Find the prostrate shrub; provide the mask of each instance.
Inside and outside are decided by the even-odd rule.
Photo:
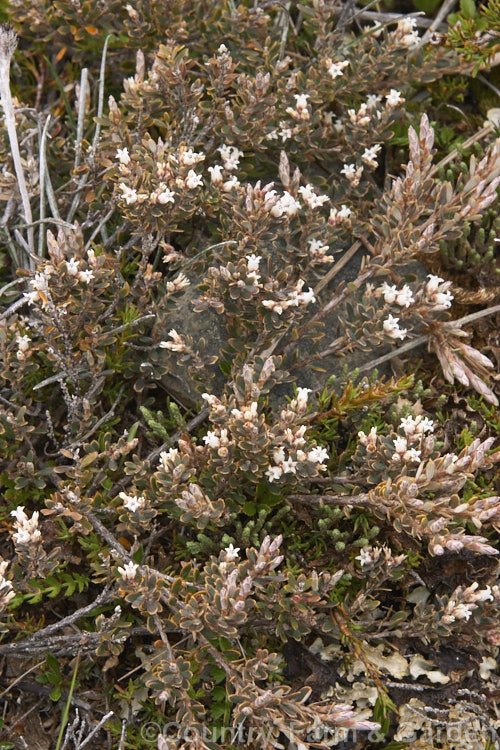
[[[303,3],[156,2],[10,0],[10,25],[0,27],[0,91],[4,117],[0,127],[2,276],[0,430],[3,494],[0,599],[4,714],[2,748],[29,748],[36,738],[56,750],[87,747],[213,750],[219,748],[499,747],[497,716],[500,591],[497,562],[500,503],[495,491],[498,339],[498,264],[496,255],[500,145],[487,70],[498,51],[498,0],[472,12],[465,2],[449,30],[438,8],[436,20],[310,0]]]

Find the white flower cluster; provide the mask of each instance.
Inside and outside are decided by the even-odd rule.
[[[24,506],[18,506],[11,514],[15,519],[14,526],[16,531],[13,535],[13,539],[16,545],[31,546],[38,545],[41,541],[41,533],[38,527],[39,512],[35,511],[30,519],[24,511]]]
[[[304,307],[311,303],[317,302],[313,290],[310,286],[308,291],[302,291],[305,283],[305,280],[299,279],[296,283],[295,288],[285,293],[285,298],[278,300],[263,300],[263,306],[275,313],[281,315],[285,309],[292,307]]]
[[[270,206],[270,213],[273,217],[278,218],[285,216],[289,218],[296,215],[301,207],[300,202],[295,199],[289,192],[285,190],[283,195],[275,200],[277,194],[275,190],[270,190],[266,197],[266,201]]]
[[[366,103],[362,103],[358,111],[352,109],[348,109],[347,113],[351,122],[351,124],[357,127],[361,127],[365,126],[369,124],[371,120],[371,114],[369,109]]]
[[[326,462],[329,457],[327,450],[319,446],[314,447],[307,451],[302,450],[306,443],[305,435],[307,428],[304,424],[294,428],[285,428],[282,439],[288,450],[288,457],[282,444],[274,450],[272,456],[273,462],[265,472],[270,482],[278,480],[286,473],[296,474],[298,465],[307,463],[315,465],[319,471],[327,470]],[[308,396],[312,389],[298,387],[296,398],[291,400],[287,408],[280,413],[284,422],[306,412],[308,404]]]
[[[390,338],[395,339],[399,339],[403,340],[407,333],[407,329],[401,329],[399,325],[399,317],[395,317],[390,314],[387,319],[383,323],[383,330]]]
[[[392,462],[420,462],[422,440],[426,433],[434,432],[434,422],[426,417],[419,415],[415,417],[409,416],[401,419],[400,428],[405,433],[405,437],[399,436],[393,441],[395,451],[392,456]],[[418,444],[420,448],[414,446]]]
[[[424,295],[425,293],[425,301],[431,306],[434,311],[438,311],[450,308],[454,297],[449,291],[452,281],[447,281],[437,276],[430,274],[428,276],[429,280],[426,285]]]
[[[376,450],[377,442],[377,427],[375,426],[370,429],[370,431],[367,436],[363,430],[358,432],[359,443],[365,446],[368,452],[373,452]]]
[[[247,279],[251,281],[251,285],[260,286],[259,281],[261,277],[259,273],[259,265],[262,258],[261,256],[256,256],[255,254],[251,254],[246,256],[247,264],[246,273]]]
[[[181,272],[173,281],[168,281],[166,284],[166,289],[168,293],[174,293],[182,291],[190,285],[190,282],[188,278],[185,274]]]
[[[315,193],[313,186],[311,184],[307,184],[304,188],[304,186],[299,187],[298,191],[302,198],[304,202],[309,208],[314,209],[320,207],[325,203],[329,201],[329,197],[325,195],[319,196]]]
[[[452,282],[446,282],[441,278],[432,274],[427,276],[429,280],[426,284],[423,293],[423,303],[434,311],[444,310],[450,307],[454,296],[449,291]],[[383,296],[384,302],[390,305],[395,304],[401,307],[408,308],[416,303],[413,291],[407,283],[400,289],[395,285],[390,285],[385,281],[381,286],[374,290],[373,294],[377,298]],[[399,327],[399,317],[389,316],[383,323],[383,330],[390,338],[403,340],[406,336],[408,330]]]
[[[400,45],[407,48],[412,47],[419,43],[420,39],[418,32],[416,29],[417,23],[416,19],[413,17],[408,18],[404,18],[398,22],[396,30],[390,34],[390,39]]]
[[[310,111],[308,107],[307,100],[311,96],[308,94],[295,94],[294,97],[296,101],[295,107],[288,107],[285,112],[295,120],[300,121],[308,121],[310,118]]]
[[[5,574],[7,570],[8,566],[8,562],[3,560],[0,564],[0,611],[3,611],[8,604],[11,599],[15,596],[15,593],[11,582],[5,578]]]
[[[415,302],[411,288],[406,283],[400,291],[395,285],[390,286],[385,281],[375,292],[375,296],[382,294],[386,303],[391,304],[395,303],[400,306],[408,308],[408,307]]]
[[[137,572],[139,568],[138,564],[131,562],[129,562],[122,567],[118,567],[118,572],[122,578],[127,584],[131,584],[135,582]]]
[[[344,175],[348,181],[351,187],[358,187],[363,171],[363,166],[358,166],[357,168],[355,164],[349,164],[345,163],[340,171],[340,173]]]
[[[175,191],[170,188],[175,186],[181,189],[193,190],[203,184],[202,176],[193,169],[189,169],[186,175],[180,176],[186,168],[197,164],[205,159],[206,155],[201,152],[195,152],[190,148],[181,147],[177,155],[169,154],[167,162],[157,155],[156,168],[156,174],[160,181],[157,187],[150,193],[140,192],[121,181],[118,186],[122,193],[122,197],[127,205],[141,204],[148,201],[152,204],[166,205],[175,203]],[[116,156],[120,173],[126,177],[130,176],[132,172],[132,160],[126,147],[122,149],[117,149]],[[173,167],[181,168],[181,174],[175,176]],[[153,146],[158,150],[164,145],[159,143]],[[172,181],[171,187],[167,184],[168,180]]]
[[[490,585],[482,590],[478,590],[479,584],[475,582],[465,589],[461,586],[456,588],[446,606],[441,621],[445,624],[450,624],[457,620],[468,620],[474,610],[478,608],[478,603],[482,603],[486,601],[491,601],[494,599]]]
[[[391,567],[399,564],[406,559],[406,555],[402,554],[393,558],[392,551],[385,545],[378,547],[374,547],[370,545],[367,545],[360,550],[360,554],[354,558],[359,561],[361,566],[364,567],[373,566],[382,557],[384,563]]]
[[[332,226],[337,226],[347,224],[350,222],[352,214],[352,210],[348,208],[345,204],[342,204],[340,209],[334,208],[330,209],[330,214],[328,220],[328,224]]]
[[[71,258],[70,260],[65,262],[66,266],[66,271],[69,276],[75,276],[81,281],[88,284],[94,277],[92,270],[88,269],[80,271],[78,268],[81,262],[80,260],[76,260],[75,258]]]
[[[361,157],[361,159],[364,163],[373,168],[376,168],[378,165],[377,157],[382,147],[380,144],[375,144],[374,146],[365,149]]]
[[[47,307],[47,295],[49,288],[48,279],[50,278],[51,270],[55,270],[50,266],[46,266],[42,272],[37,272],[34,277],[34,278],[29,281],[29,285],[32,291],[23,293],[24,298],[27,300],[29,305],[31,305],[38,301],[42,301],[42,307]]]
[[[230,443],[230,439],[228,437],[228,430],[223,428],[223,429],[212,431],[208,431],[206,435],[203,437],[204,443],[214,450],[216,450],[219,457],[226,458],[228,454],[228,447]]]
[[[16,337],[16,341],[18,348],[16,355],[18,361],[23,362],[29,357],[31,338],[27,335],[19,335],[19,333]]]
[[[224,168],[228,171],[232,171],[236,169],[239,164],[240,158],[244,156],[243,152],[238,149],[237,147],[226,144],[224,144],[217,149],[220,153]]]
[[[124,492],[120,492],[119,496],[123,501],[123,507],[131,512],[135,512],[142,509],[146,507],[146,501],[144,497],[140,496],[129,496]]]
[[[223,173],[223,168],[221,165],[209,166],[208,170],[211,176],[211,185],[215,187],[220,187],[223,192],[230,192],[240,186],[240,183],[236,175],[232,175],[228,178],[225,177]]]
[[[309,241],[309,251],[312,262],[321,263],[331,263],[334,261],[334,257],[331,255],[327,255],[329,250],[329,246],[323,244],[319,239],[313,239]]]
[[[177,458],[179,454],[179,450],[176,448],[171,448],[167,451],[162,451],[160,454],[159,468],[162,468],[168,471],[171,469],[173,464]]]
[[[160,348],[165,348],[171,351],[182,352],[186,352],[188,348],[182,337],[175,329],[171,329],[168,334],[172,339],[172,341],[161,341],[159,345]]]

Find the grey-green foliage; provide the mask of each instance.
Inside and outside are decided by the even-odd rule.
[[[498,206],[494,203],[483,215],[480,221],[466,226],[460,238],[454,241],[440,241],[440,248],[441,257],[445,267],[469,275],[488,286],[498,281],[500,277],[500,250],[496,241],[500,236],[500,216]],[[439,174],[441,179],[446,181],[455,182],[460,174],[466,175],[468,171],[468,166],[465,160],[445,169],[441,168]],[[475,156],[479,159],[484,155],[484,151],[479,144],[475,144],[473,150]]]
[[[176,403],[167,399],[166,411],[158,410],[154,412],[144,406],[140,406],[141,413],[152,435],[160,437],[164,441],[168,442],[173,432],[175,432],[180,428],[184,428],[185,421]]]

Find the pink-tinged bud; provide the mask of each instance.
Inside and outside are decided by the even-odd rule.
[[[430,549],[431,553],[437,556],[439,556],[443,555],[445,550],[444,549],[442,545],[438,544],[434,544],[433,546],[432,544]]]
[[[446,519],[442,517],[438,519],[437,519],[429,524],[428,529],[433,533],[437,533],[441,531],[446,525]]]
[[[500,516],[500,508],[496,507],[494,508],[490,508],[486,510],[480,512],[478,516],[479,520],[483,522],[492,518],[496,515],[499,514]]]
[[[457,358],[453,357],[453,359],[450,364],[451,364],[451,369],[455,377],[461,384],[465,386],[469,386],[470,382],[468,377],[466,373],[466,369],[464,365]]]
[[[491,360],[476,349],[462,342],[457,345],[470,360],[486,367],[493,368],[494,364]]]
[[[463,543],[456,539],[450,539],[445,544],[446,548],[450,551],[457,552],[463,549]]]
[[[461,504],[455,508],[453,509],[453,513],[456,514],[460,514],[469,509],[469,505],[467,502]]]
[[[473,373],[469,373],[469,377],[471,386],[487,401],[498,407],[499,403],[497,397],[484,381]]]

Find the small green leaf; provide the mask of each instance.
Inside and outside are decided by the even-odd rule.
[[[461,12],[465,17],[470,19],[474,18],[477,12],[476,5],[474,0],[461,0],[460,4]]]
[[[98,456],[98,452],[94,451],[86,455],[82,460],[80,464],[81,469],[85,468],[90,465],[95,461]]]

